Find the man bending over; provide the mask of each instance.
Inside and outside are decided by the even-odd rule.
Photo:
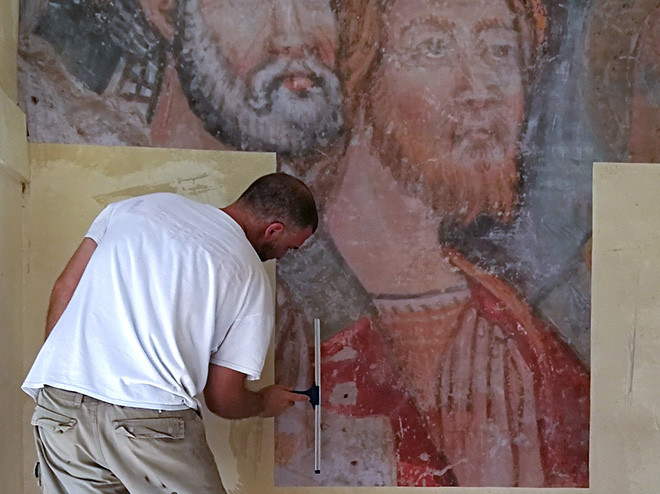
[[[46,341],[21,388],[37,401],[33,421],[42,488],[48,493],[134,493],[169,492],[198,494],[225,493],[201,421],[195,396],[203,391],[208,409],[224,418],[272,417],[306,397],[292,393],[289,388],[273,384],[254,393],[245,387],[245,381],[260,378],[274,322],[273,297],[262,261],[284,256],[288,250],[299,248],[316,229],[318,221],[315,200],[306,186],[293,176],[277,173],[258,178],[232,205],[219,209],[168,193],[151,194],[111,204],[97,217],[53,288],[47,318]]]

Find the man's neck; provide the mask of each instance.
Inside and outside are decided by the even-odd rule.
[[[224,213],[231,217],[241,228],[249,239],[250,234],[249,234],[254,225],[249,214],[244,210],[238,202],[235,202],[221,209]]]

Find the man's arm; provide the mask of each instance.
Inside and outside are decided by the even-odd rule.
[[[308,401],[307,396],[292,393],[289,388],[278,385],[273,385],[263,388],[256,392],[248,390],[245,386],[246,374],[221,366],[210,364],[208,380],[204,390],[205,401],[209,410],[215,414],[228,419],[237,419],[257,416],[264,417],[272,417],[278,415],[298,401]]]
[[[46,339],[64,311],[68,304],[97,245],[95,241],[89,238],[84,238],[74,254],[69,261],[61,274],[55,282],[50,298],[46,323],[45,335]]]

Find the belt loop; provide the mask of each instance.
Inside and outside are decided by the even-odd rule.
[[[83,400],[84,395],[80,393],[76,393],[75,402],[75,406],[79,408],[80,407]]]

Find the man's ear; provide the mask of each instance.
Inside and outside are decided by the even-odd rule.
[[[273,222],[268,225],[265,231],[265,240],[271,240],[275,238],[281,234],[285,229],[284,223],[279,222]]]
[[[178,0],[137,0],[149,20],[160,33],[167,41],[172,41],[175,29],[174,24],[175,14],[178,3]]]

